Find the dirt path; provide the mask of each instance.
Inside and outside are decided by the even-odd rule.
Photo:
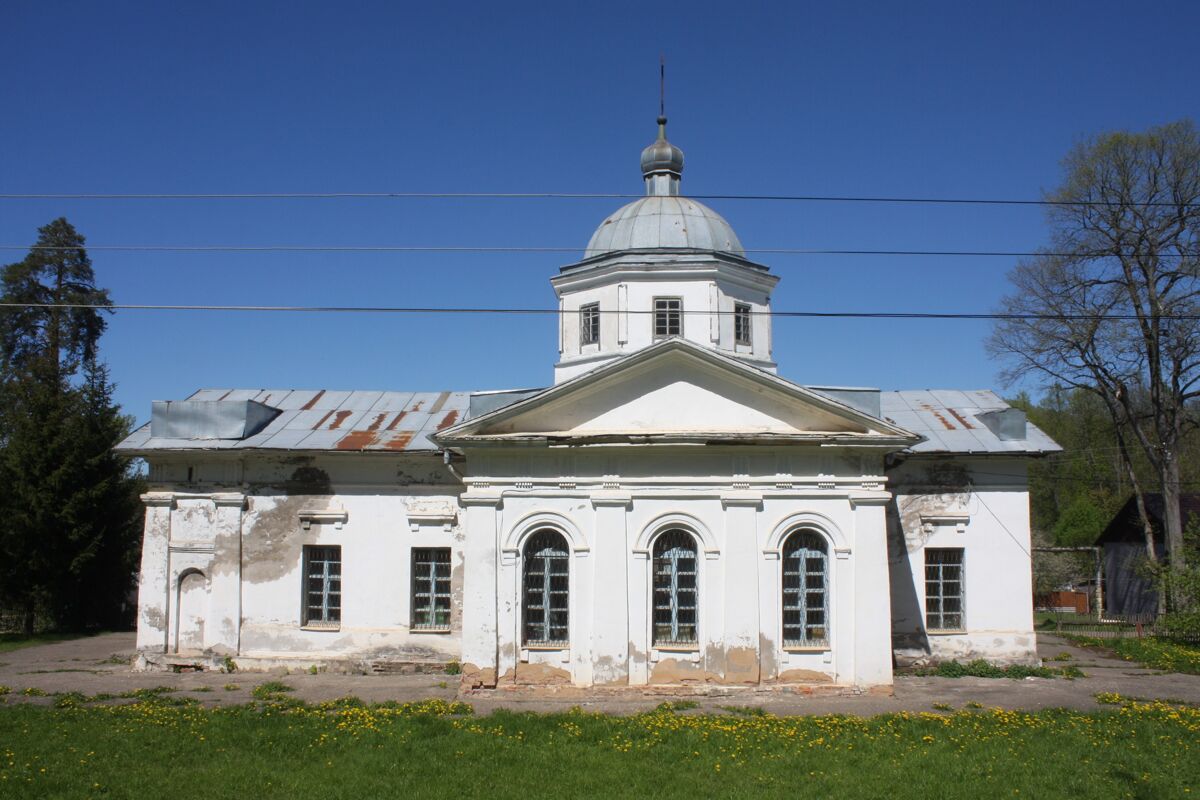
[[[702,710],[719,710],[722,705],[760,706],[776,714],[816,714],[837,713],[863,715],[901,711],[933,711],[935,703],[959,710],[974,702],[986,707],[1029,710],[1064,707],[1086,710],[1099,707],[1094,698],[1098,692],[1113,692],[1132,697],[1181,701],[1200,705],[1200,676],[1155,672],[1094,651],[1078,648],[1055,636],[1039,636],[1039,652],[1046,660],[1067,652],[1072,659],[1055,664],[1074,664],[1088,676],[1080,679],[955,679],[901,676],[896,679],[894,696],[811,696],[780,690],[714,689],[701,693],[663,689],[583,690],[574,688],[498,690],[461,695],[482,714],[498,708],[534,711],[562,711],[574,706],[612,713],[633,713],[672,699],[693,699]],[[246,703],[253,687],[270,680],[280,680],[295,688],[294,696],[312,703],[352,695],[369,702],[459,697],[456,675],[374,675],[227,673],[136,673],[128,668],[135,650],[132,632],[101,635],[0,653],[0,684],[11,688],[5,702],[52,703],[54,693],[76,692],[114,695],[163,686],[212,706]]]

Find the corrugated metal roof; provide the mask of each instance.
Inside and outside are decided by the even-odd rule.
[[[244,390],[204,389],[192,394],[191,400],[252,400],[281,410],[280,414],[258,433],[245,439],[198,440],[152,438],[149,424],[137,429],[118,446],[119,450],[136,451],[183,449],[235,449],[359,451],[432,451],[438,449],[427,436],[464,420],[469,416],[470,392],[404,392],[259,389]],[[1002,440],[976,415],[1010,407],[990,390],[908,390],[880,392],[881,418],[927,438],[909,450],[914,453],[990,453],[1035,454],[1061,451],[1061,447],[1030,422],[1024,440]]]
[[[424,393],[402,392],[265,389],[201,389],[187,399],[218,401],[253,400],[281,411],[264,429],[245,439],[173,439],[152,437],[149,423],[136,430],[118,446],[118,450],[135,451],[183,449],[237,449],[367,451],[432,451],[438,449],[427,436],[464,419],[469,407],[469,392],[438,392]]]
[[[978,414],[1009,408],[1008,404],[990,390],[906,390],[880,392],[881,416],[899,426],[924,436],[927,440],[908,449],[914,453],[992,453],[1035,454],[1061,451],[1061,447],[1032,423],[1027,423],[1025,438],[1020,440],[1003,440],[977,418]]]

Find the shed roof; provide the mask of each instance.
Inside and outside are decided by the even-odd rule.
[[[226,402],[251,400],[279,410],[279,414],[257,433],[242,439],[184,439],[153,437],[150,423],[140,427],[117,446],[118,450],[134,453],[168,450],[252,449],[256,450],[325,451],[433,451],[438,449],[428,438],[429,434],[454,424],[467,416],[469,404],[469,392],[406,392],[273,389],[200,389],[187,400]]]
[[[239,449],[244,450],[421,452],[439,449],[427,436],[469,418],[471,392],[352,391],[279,389],[201,389],[186,399],[205,401],[254,401],[279,410],[279,414],[257,433],[244,439],[173,439],[152,436],[150,423],[139,428],[118,445],[118,450],[130,453],[175,450]],[[977,415],[1010,407],[991,390],[908,390],[880,392],[881,418],[926,438],[907,451],[913,453],[1037,455],[1062,450],[1056,443],[1034,425],[1028,423],[1025,439],[1003,440],[979,419]],[[512,395],[514,400],[527,396],[527,390]]]
[[[1061,447],[1032,423],[1027,423],[1024,439],[1003,439],[978,417],[982,414],[1011,408],[1004,400],[990,390],[944,390],[917,390],[885,391],[880,394],[881,417],[897,425],[924,436],[926,440],[908,449],[911,453],[982,454],[1021,454],[1034,455],[1061,451]]]

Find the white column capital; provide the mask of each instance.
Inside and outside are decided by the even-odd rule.
[[[763,500],[763,494],[760,492],[744,491],[734,491],[730,492],[724,492],[720,495],[723,508],[738,507],[744,507],[757,508],[761,507]]]
[[[502,503],[503,498],[501,493],[497,491],[470,491],[460,496],[459,501],[464,507],[474,506],[499,508]]]
[[[167,492],[148,492],[140,496],[141,501],[148,507],[157,507],[174,508],[175,504],[175,497],[173,493]]]
[[[632,504],[632,494],[629,492],[607,490],[594,492],[590,498],[594,508],[598,508],[602,506],[615,506],[629,508]]]
[[[235,507],[240,509],[244,507],[247,496],[242,493],[219,493],[213,494],[211,498],[214,504],[218,507]]]

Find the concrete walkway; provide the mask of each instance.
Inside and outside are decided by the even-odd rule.
[[[196,672],[192,673],[132,672],[128,666],[134,654],[134,634],[118,632],[0,653],[0,685],[11,688],[3,702],[53,703],[53,693],[117,694],[164,686],[211,706],[246,703],[254,687],[269,680],[280,680],[295,688],[293,696],[313,703],[352,695],[369,702],[418,700],[428,698],[463,699],[483,715],[497,708],[530,711],[563,711],[573,706],[610,713],[636,713],[668,700],[688,699],[697,702],[701,711],[719,711],[722,706],[759,706],[775,714],[839,714],[866,715],[902,711],[936,711],[935,703],[959,710],[972,703],[1015,710],[1032,710],[1057,707],[1090,710],[1098,708],[1094,695],[1112,691],[1128,697],[1171,700],[1200,705],[1200,676],[1154,672],[1092,650],[1080,649],[1053,635],[1039,636],[1039,653],[1045,660],[1069,652],[1071,660],[1046,662],[1055,666],[1073,664],[1088,676],[1081,679],[1008,679],[896,677],[894,696],[799,694],[788,690],[712,687],[706,690],[641,689],[583,690],[570,687],[505,689],[459,694],[457,675],[390,675],[288,674]],[[26,696],[25,689],[42,690],[47,696]]]

